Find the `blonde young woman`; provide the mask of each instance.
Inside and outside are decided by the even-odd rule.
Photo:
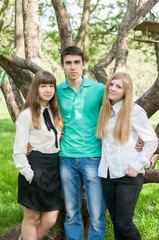
[[[60,147],[59,140],[63,126],[63,120],[60,116],[60,114],[57,97],[56,80],[51,73],[44,71],[38,71],[35,75],[32,81],[31,86],[26,101],[20,114],[16,122],[16,132],[13,157],[16,167],[20,169],[18,180],[18,201],[23,207],[24,216],[22,224],[22,237],[18,239],[29,240],[41,240],[55,223],[57,218],[60,206],[60,200],[61,194],[58,161],[58,154]],[[27,156],[27,146],[29,142],[32,145],[33,151]]]
[[[148,119],[145,110],[138,105],[133,103],[132,98],[132,93],[133,89],[132,85],[132,81],[129,75],[122,72],[117,72],[108,81],[105,93],[97,127],[97,137],[102,139],[102,155],[99,167],[98,174],[101,177],[104,194],[113,224],[115,239],[118,240],[141,240],[141,236],[140,233],[132,221],[137,200],[143,184],[145,168],[150,167],[150,158],[154,151],[156,150],[158,142],[157,137]],[[135,146],[140,137],[144,142],[144,146],[141,152],[135,151]]]

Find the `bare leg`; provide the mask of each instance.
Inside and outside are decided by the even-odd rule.
[[[33,210],[25,207],[23,205],[24,216],[22,224],[22,239],[25,240],[37,240],[37,231],[36,229],[38,219],[39,221],[40,216],[40,212],[38,211]]]
[[[56,222],[59,211],[57,209],[56,211],[42,212],[40,218],[40,220],[37,225],[37,240],[41,240],[48,232],[51,228],[52,227],[53,227]]]

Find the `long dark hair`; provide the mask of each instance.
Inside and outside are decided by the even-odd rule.
[[[40,101],[39,92],[39,88],[40,84],[53,84],[55,89],[55,92],[53,98],[49,101],[50,107],[54,120],[55,127],[59,127],[61,129],[63,128],[64,122],[60,114],[60,109],[59,107],[57,94],[56,81],[55,77],[50,73],[46,71],[38,71],[35,75],[32,81],[29,91],[27,95],[26,101],[23,106],[22,109],[22,111],[27,108],[29,107],[31,109],[32,117],[33,124],[35,128],[39,129],[41,128],[40,119],[40,112],[41,108]]]

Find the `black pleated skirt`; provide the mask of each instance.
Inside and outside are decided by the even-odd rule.
[[[32,169],[34,170],[34,176],[32,181],[30,185],[29,183],[21,173],[19,173],[18,180],[18,203],[28,208],[42,212],[51,211],[60,209],[61,195],[60,177],[59,172],[58,153],[52,154],[44,154],[40,152],[36,151],[32,151],[27,157]]]

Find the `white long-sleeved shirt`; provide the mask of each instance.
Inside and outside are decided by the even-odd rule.
[[[25,177],[27,181],[33,177],[34,173],[30,165],[26,156],[28,143],[32,146],[34,151],[38,151],[44,153],[48,153],[50,154],[59,152],[60,148],[56,148],[55,143],[55,135],[53,131],[54,130],[48,131],[48,130],[46,125],[44,121],[43,112],[45,108],[41,107],[40,119],[41,123],[41,129],[38,129],[34,128],[32,120],[32,116],[30,108],[28,108],[21,112],[16,122],[16,131],[15,140],[14,144],[13,157],[16,167],[20,169],[20,173],[25,176]],[[49,111],[52,122],[54,122],[49,108],[48,106],[48,111]],[[58,129],[58,136],[57,134],[58,141],[61,133]]]
[[[158,144],[158,139],[147,117],[145,110],[138,105],[134,104],[131,114],[131,130],[130,137],[128,142],[123,144],[117,140],[113,136],[113,131],[118,114],[123,104],[123,100],[122,100],[111,107],[113,113],[109,120],[108,127],[108,136],[102,140],[102,152],[101,159],[98,171],[98,174],[100,177],[107,178],[108,170],[109,168],[110,178],[117,178],[125,176],[124,172],[130,165],[139,173],[144,173],[146,168],[150,167],[150,158],[157,148]],[[137,152],[135,148],[136,144],[138,141],[140,137],[144,142],[144,146],[142,152]]]

